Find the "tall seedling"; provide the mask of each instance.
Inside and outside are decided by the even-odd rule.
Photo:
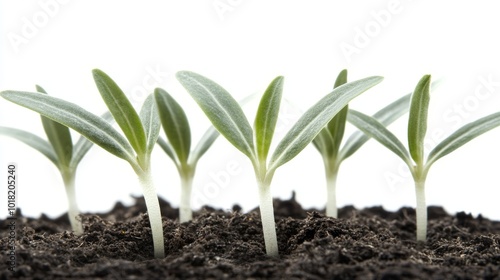
[[[400,157],[408,166],[415,182],[416,198],[417,205],[416,209],[417,221],[417,230],[416,237],[418,241],[426,241],[427,225],[427,209],[425,201],[425,184],[428,172],[433,163],[442,157],[452,152],[466,143],[480,135],[500,125],[500,112],[489,115],[473,122],[463,126],[445,139],[434,148],[425,159],[424,154],[424,140],[427,128],[427,115],[430,96],[430,75],[426,75],[418,83],[412,95],[408,125],[408,151],[404,146],[383,124],[373,118],[356,111],[351,110],[348,115],[348,120],[365,133],[374,138],[383,145]]]
[[[370,139],[362,132],[353,133],[346,141],[342,149],[339,149],[344,135],[344,131],[348,112],[348,105],[346,105],[321,131],[312,142],[322,156],[324,165],[327,185],[327,192],[326,215],[337,219],[338,213],[336,198],[336,188],[338,172],[342,161],[353,154],[365,143]],[[390,124],[408,111],[411,94],[407,94],[376,113],[374,117],[385,125]],[[335,82],[334,88],[347,83],[347,70],[342,70],[339,74]]]
[[[84,137],[80,137],[76,144],[73,144],[70,132],[67,127],[41,115],[41,119],[48,141],[45,140],[32,133],[15,128],[5,127],[0,127],[0,134],[2,134],[16,139],[35,149],[48,158],[58,169],[63,181],[68,202],[68,216],[72,229],[76,235],[81,235],[83,232],[83,228],[80,220],[77,218],[80,213],[77,203],[75,188],[75,181],[77,168],[79,163],[91,147],[94,144]],[[37,85],[37,91],[46,95],[45,89]],[[111,114],[107,113],[101,116],[107,120],[111,118]]]
[[[155,258],[164,258],[164,246],[162,222],[158,198],[151,177],[150,156],[159,134],[161,124],[158,117],[153,95],[147,97],[138,115],[125,95],[115,82],[103,72],[96,69],[93,73],[94,80],[101,95],[116,122],[124,133],[125,138],[107,122],[103,119],[72,103],[56,98],[38,93],[11,91],[2,91],[0,95],[10,101],[37,112],[42,115],[65,126],[73,129],[114,155],[127,161],[138,176],[143,192],[148,212],[152,233]]]
[[[306,111],[280,142],[268,162],[268,154],[278,117],[283,85],[283,77],[278,77],[271,82],[264,94],[260,102],[255,119],[253,129],[240,106],[227,91],[219,85],[207,78],[192,72],[182,71],[177,73],[177,78],[198,104],[218,131],[234,146],[249,158],[253,166],[258,186],[260,201],[260,208],[266,251],[269,256],[278,256],[278,249],[270,185],[276,169],[293,158],[304,149],[339,111],[353,98],[380,82],[382,77],[371,77],[347,84],[336,89]]]

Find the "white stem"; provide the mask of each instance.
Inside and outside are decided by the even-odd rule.
[[[68,216],[72,229],[77,236],[83,234],[83,227],[81,221],[78,217],[80,213],[77,204],[75,186],[75,172],[63,172],[62,175],[65,187],[68,203]]]
[[[146,171],[139,173],[139,179],[142,187],[143,193],[145,200],[152,233],[153,242],[154,250],[154,254],[155,258],[164,258],[164,240],[163,233],[162,220],[158,197],[155,189],[150,171],[146,169]]]
[[[427,208],[425,198],[425,179],[415,180],[416,197],[416,201],[417,205],[416,209],[416,213],[417,241],[421,241],[426,242],[427,224]]]
[[[188,175],[189,176],[182,176],[181,174],[181,198],[179,210],[179,217],[180,223],[182,223],[187,222],[192,220],[191,197],[193,177]]]
[[[270,185],[268,183],[260,182],[259,183],[260,210],[261,216],[266,252],[268,256],[277,257],[279,256],[274,216],[273,201],[270,189]]]
[[[327,192],[327,194],[326,215],[329,217],[337,218],[338,217],[338,213],[336,197],[337,172],[336,170],[334,171],[330,171],[326,169]]]

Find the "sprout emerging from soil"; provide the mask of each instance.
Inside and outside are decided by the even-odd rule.
[[[328,124],[318,135],[312,142],[322,156],[324,165],[327,185],[327,192],[326,215],[332,217],[337,218],[338,214],[338,210],[336,200],[336,188],[338,172],[342,161],[354,154],[361,146],[369,140],[369,136],[359,131],[352,134],[345,143],[342,149],[339,149],[343,138],[348,112],[348,105],[346,105]],[[373,117],[385,125],[389,125],[401,116],[408,111],[411,94],[407,94],[376,113]],[[347,83],[347,70],[343,70],[339,74],[334,84],[334,88]]]
[[[168,156],[174,161],[181,179],[181,197],[179,209],[179,219],[181,223],[192,220],[191,197],[192,185],[195,172],[198,161],[205,153],[219,136],[219,133],[212,125],[204,134],[196,147],[191,152],[191,135],[189,123],[185,113],[181,106],[163,89],[157,88],[154,93],[159,115],[163,129],[167,137],[168,142],[161,138],[158,138],[158,143]]]
[[[383,145],[400,157],[409,167],[415,183],[417,208],[416,206],[417,223],[416,221],[417,229],[416,237],[417,241],[426,241],[427,227],[427,207],[425,201],[425,183],[429,169],[440,158],[452,152],[466,143],[480,135],[500,125],[500,112],[492,114],[465,125],[453,133],[436,146],[429,154],[424,162],[424,142],[427,126],[427,116],[430,97],[430,75],[425,75],[418,83],[412,95],[410,109],[408,127],[408,142],[409,152],[404,146],[382,123],[373,118],[351,109],[348,115],[348,120],[369,136],[374,138]]]
[[[38,93],[11,91],[2,91],[0,95],[6,99],[12,102],[37,112],[42,115],[65,126],[71,128],[112,154],[127,161],[139,177],[147,207],[154,245],[154,257],[159,258],[164,257],[164,247],[162,222],[158,198],[151,177],[150,156],[158,137],[161,126],[158,116],[157,110],[153,95],[148,96],[143,105],[139,116],[123,92],[113,80],[103,72],[97,69],[93,71],[94,79],[103,99],[116,122],[124,133],[125,138],[107,122],[103,119],[72,103],[46,95]]]
[[[304,149],[339,111],[352,99],[381,81],[382,77],[370,77],[341,86],[334,90],[305,112],[277,146],[268,164],[268,154],[278,117],[283,87],[283,77],[276,77],[268,87],[262,97],[256,115],[253,129],[240,106],[224,88],[207,78],[192,72],[182,71],[177,73],[177,78],[198,104],[218,131],[235,147],[247,156],[251,161],[254,169],[259,191],[260,203],[260,208],[266,252],[270,256],[278,257],[278,249],[270,185],[276,169],[292,159]]]
[[[83,233],[83,228],[80,220],[77,218],[80,213],[77,203],[75,188],[75,182],[77,167],[82,159],[91,147],[94,144],[84,137],[80,137],[74,146],[69,129],[65,126],[41,115],[42,124],[48,140],[47,141],[32,133],[15,128],[5,127],[0,127],[0,133],[18,140],[38,151],[49,159],[58,169],[63,181],[68,202],[68,216],[71,227],[75,234],[80,235]],[[100,116],[108,121],[112,118],[109,112]],[[46,91],[41,87],[37,85],[37,91],[46,95]]]

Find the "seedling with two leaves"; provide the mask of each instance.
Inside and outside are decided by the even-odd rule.
[[[436,146],[428,155],[426,160],[424,156],[424,140],[427,128],[427,123],[428,107],[430,99],[430,75],[425,75],[418,83],[412,95],[411,99],[408,126],[408,144],[409,150],[380,122],[373,118],[357,111],[351,110],[347,116],[350,123],[354,124],[358,128],[368,135],[372,137],[400,157],[408,166],[415,183],[416,197],[417,207],[416,208],[417,222],[416,220],[417,230],[416,237],[417,241],[426,241],[427,227],[427,208],[425,200],[425,182],[430,168],[437,160],[454,151],[466,143],[480,135],[500,125],[500,112],[492,114],[465,125],[453,133]]]
[[[113,80],[103,72],[97,69],[93,71],[93,76],[98,89],[110,112],[116,122],[120,127],[125,137],[116,130],[105,120],[72,103],[53,97],[39,93],[12,91],[2,91],[0,95],[10,101],[37,112],[45,117],[75,130],[88,139],[112,154],[128,162],[138,176],[147,206],[154,247],[154,256],[158,258],[164,257],[164,247],[162,222],[158,198],[153,183],[151,175],[150,156],[159,135],[161,126],[158,116],[157,108],[153,95],[147,96],[139,115],[135,110],[123,92]]]
[[[266,252],[270,256],[278,256],[278,249],[270,185],[276,169],[292,159],[304,149],[339,111],[352,99],[381,81],[382,77],[371,77],[346,84],[335,89],[306,111],[279,143],[268,163],[268,155],[278,117],[283,87],[283,77],[278,77],[271,82],[262,97],[256,115],[253,129],[240,106],[224,88],[207,78],[198,74],[187,71],[177,72],[177,78],[202,109],[217,130],[236,148],[249,158],[253,166],[258,186],[260,202],[260,208]]]
[[[348,112],[349,110],[347,104],[327,125],[316,137],[312,142],[322,156],[324,165],[327,185],[327,192],[326,215],[332,217],[337,218],[338,212],[336,197],[336,192],[337,178],[340,166],[342,162],[353,154],[370,139],[367,135],[359,131],[352,134],[347,140],[342,148],[340,148],[344,134]],[[388,125],[395,121],[401,116],[408,111],[411,94],[407,94],[374,114],[373,117],[383,124]],[[335,82],[334,89],[346,83],[347,83],[347,71],[343,70],[339,74]]]

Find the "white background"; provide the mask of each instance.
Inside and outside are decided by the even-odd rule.
[[[1,1],[0,91],[9,89],[33,91],[36,84],[43,86],[50,94],[73,102],[99,115],[106,109],[92,80],[91,69],[98,68],[109,74],[123,89],[137,108],[155,87],[163,87],[184,107],[191,124],[194,145],[209,124],[199,108],[175,79],[175,71],[191,70],[211,78],[223,86],[238,99],[253,93],[262,93],[273,78],[279,75],[285,75],[284,101],[274,146],[303,111],[329,92],[338,72],[347,67],[350,81],[375,74],[386,77],[381,84],[352,101],[350,107],[370,114],[412,90],[423,74],[432,74],[434,79],[442,79],[442,85],[431,93],[426,152],[460,126],[500,109],[500,41],[497,36],[500,19],[495,1],[468,2],[448,1],[284,1],[207,0],[203,1],[72,1],[40,0],[36,1]],[[499,220],[500,166],[500,130],[493,130],[437,162],[430,171],[427,183],[427,200],[429,205],[443,205],[448,212],[464,211]],[[413,182],[401,160],[373,140],[342,164],[338,185],[338,206],[351,205],[358,207],[381,205],[390,210],[415,205]],[[250,161],[221,137],[201,160],[195,179],[193,207],[198,209],[203,203],[226,209],[238,203],[247,211],[257,206],[257,190]],[[67,206],[63,185],[56,168],[39,153],[10,138],[0,136],[0,165],[5,171],[7,162],[17,162],[19,174],[19,205],[25,214],[35,216],[45,213],[52,217],[64,213]],[[140,187],[130,165],[95,146],[83,160],[77,174],[77,192],[80,209],[84,212],[108,211],[117,201],[131,203],[130,195],[141,195]],[[277,170],[272,186],[273,196],[287,199],[295,189],[298,201],[306,207],[323,208],[325,203],[325,184],[322,162],[318,152],[311,145],[292,161]],[[154,177],[159,195],[176,206],[179,200],[179,179],[173,164],[158,148],[153,154]],[[0,103],[0,125],[21,128],[45,137],[38,115],[2,99]],[[406,115],[389,128],[406,144]],[[252,124],[257,102],[253,102],[245,109]],[[227,175],[227,165],[236,166],[236,175]],[[2,190],[0,206],[5,209],[5,196]],[[0,217],[6,217],[6,210],[1,210]],[[349,125],[347,133],[354,131]]]

